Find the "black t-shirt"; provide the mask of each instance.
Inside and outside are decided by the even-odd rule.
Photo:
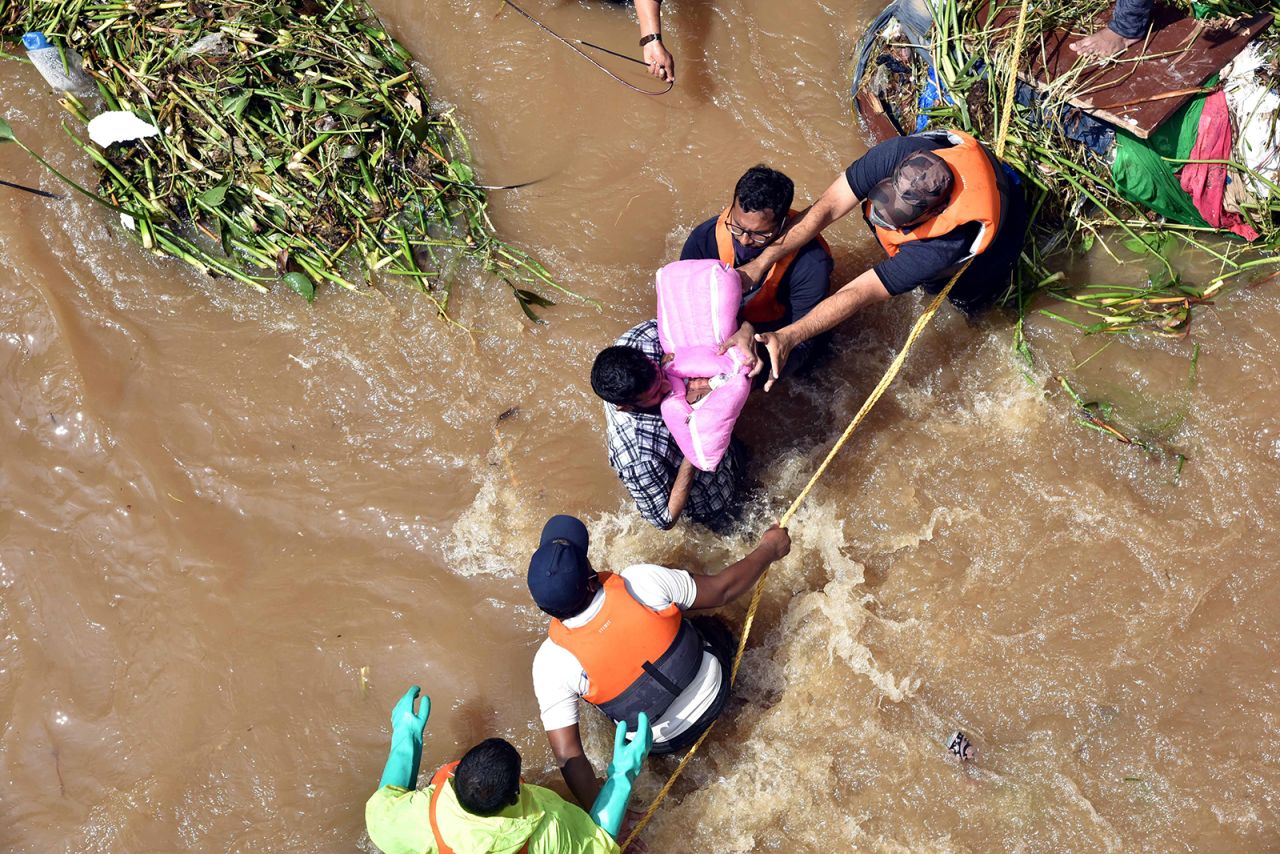
[[[779,283],[778,299],[786,309],[781,321],[759,325],[759,331],[772,331],[802,318],[827,296],[833,267],[832,259],[815,238],[801,248]],[[719,217],[713,217],[696,227],[689,236],[681,252],[680,260],[719,259],[715,230]],[[758,255],[761,250],[745,250],[734,240],[735,256],[735,267],[745,263]]]
[[[928,293],[936,293],[943,288],[977,238],[980,228],[977,223],[966,223],[943,235],[908,242],[900,246],[898,254],[872,267],[890,294],[897,295],[922,285]],[[999,296],[1008,286],[1010,273],[1019,256],[1026,225],[1026,212],[1020,187],[1013,186],[1011,190],[1010,209],[1004,212],[1004,221],[988,249],[977,257],[952,291],[952,299],[961,304],[981,304]],[[848,167],[845,174],[851,188],[858,199],[863,200],[877,183],[891,176],[898,163],[913,152],[951,147],[943,141],[916,136],[907,136],[889,140],[875,146]]]

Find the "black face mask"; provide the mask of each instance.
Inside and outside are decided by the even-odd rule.
[[[734,242],[735,260],[738,264],[744,264],[749,262],[759,256],[768,245],[752,246],[744,246],[735,240]]]

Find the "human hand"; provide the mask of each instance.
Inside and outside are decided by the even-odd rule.
[[[634,737],[629,744],[626,739],[628,727],[624,721],[617,724],[613,757],[607,769],[605,782],[589,812],[594,822],[616,839],[619,835],[633,783],[652,744],[652,735],[647,715],[640,712],[637,722],[638,726]]]
[[[655,40],[646,44],[643,49],[644,62],[648,65],[650,74],[665,82],[675,82],[675,63],[673,58],[661,41]]]
[[[379,783],[379,788],[390,785],[411,790],[415,788],[419,769],[425,728],[430,712],[430,698],[423,694],[418,714],[414,714],[414,704],[420,693],[420,687],[415,685],[410,688],[394,706],[391,716],[392,731],[390,752]]]
[[[644,811],[627,809],[617,839],[622,840],[627,840],[636,826],[644,817]],[[626,849],[634,854],[646,854],[649,850],[644,840],[639,838],[634,838]]]
[[[751,323],[744,320],[738,330],[718,346],[718,354],[723,355],[736,346],[744,358],[743,365],[749,368],[748,377],[755,377],[763,368],[763,362],[756,356],[754,343],[755,337],[754,328]]]
[[[1101,58],[1106,58],[1123,51],[1128,47],[1136,43],[1138,38],[1124,38],[1108,27],[1104,28],[1070,45],[1071,50],[1083,56],[1095,56]]]
[[[640,712],[637,721],[637,727],[634,737],[628,742],[626,738],[629,729],[625,721],[617,723],[613,756],[607,771],[607,777],[625,776],[628,781],[633,781],[639,773],[652,744],[652,732],[646,712]]]
[[[791,546],[791,541],[788,530],[775,524],[768,529],[762,536],[757,547],[759,549],[767,549],[771,555],[770,562],[779,560],[789,554]]]
[[[431,702],[429,696],[422,695],[418,713],[414,714],[414,704],[421,692],[420,687],[415,685],[410,688],[400,699],[392,710],[391,719],[393,736],[400,731],[407,729],[410,734],[419,734],[424,731],[430,714]]]
[[[764,386],[764,391],[768,392],[779,378],[794,344],[790,336],[784,330],[762,333],[754,335],[754,341],[764,344],[769,357],[770,365],[770,376]]]
[[[762,277],[764,272],[758,258],[736,268],[744,294],[754,289]]]

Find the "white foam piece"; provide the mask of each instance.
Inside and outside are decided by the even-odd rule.
[[[104,148],[116,143],[130,141],[160,135],[159,129],[147,122],[140,119],[131,112],[125,111],[110,111],[97,115],[89,122],[88,131],[93,142]]]

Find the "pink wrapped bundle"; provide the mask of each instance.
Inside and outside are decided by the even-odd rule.
[[[742,288],[737,273],[718,260],[692,260],[672,263],[658,270],[656,281],[658,333],[664,352],[675,355],[663,368],[672,386],[671,394],[659,406],[665,422],[683,453],[699,470],[714,471],[728,449],[735,424],[752,387],[744,363],[744,355],[736,346],[723,355],[717,353],[720,344],[737,330]],[[712,390],[694,405],[687,402],[687,382],[696,378],[708,378]]]

